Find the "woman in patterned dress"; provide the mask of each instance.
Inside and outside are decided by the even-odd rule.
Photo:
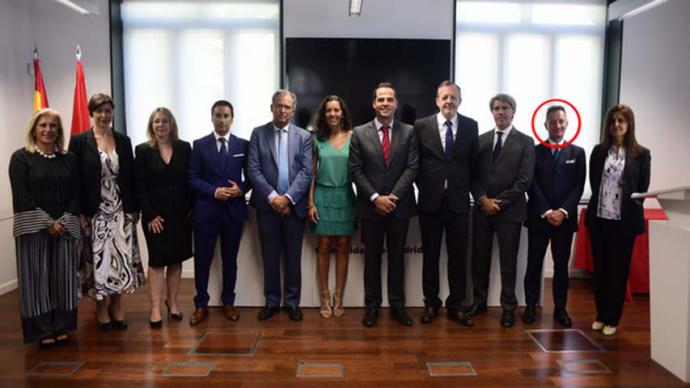
[[[13,228],[16,250],[18,284],[24,343],[37,342],[44,348],[67,340],[69,331],[76,330],[78,297],[77,273],[79,257],[79,191],[77,161],[75,155],[64,150],[64,134],[60,117],[53,109],[43,109],[34,113],[27,126],[26,137],[26,146],[13,153],[9,166],[14,214]]]
[[[353,233],[354,226],[352,208],[354,201],[354,195],[347,168],[352,127],[349,111],[344,101],[339,96],[331,95],[322,101],[316,117],[317,130],[314,142],[313,154],[314,177],[309,191],[308,210],[309,219],[313,223],[312,228],[318,236],[318,268],[321,297],[320,315],[327,319],[332,315],[339,317],[344,314],[343,303],[343,295],[348,267],[350,238]],[[336,257],[336,287],[332,303],[328,283],[331,245],[335,245]]]
[[[593,262],[593,285],[597,314],[596,318],[592,324],[592,329],[607,335],[615,335],[622,314],[631,260],[636,236],[645,232],[643,199],[631,199],[631,193],[647,192],[650,180],[650,164],[651,158],[649,150],[638,144],[635,137],[635,121],[632,109],[628,105],[618,104],[610,108],[604,117],[603,142],[594,147],[590,159],[590,182],[592,194],[588,207],[585,222],[590,231]]]
[[[83,293],[97,300],[96,321],[98,327],[105,330],[113,328],[127,329],[127,324],[122,307],[122,294],[133,292],[144,280],[143,269],[139,253],[135,227],[138,220],[138,208],[134,186],[133,155],[130,139],[125,135],[114,131],[111,127],[114,105],[112,100],[107,94],[97,93],[89,101],[88,108],[93,121],[93,127],[87,131],[72,137],[68,149],[77,155],[80,170],[81,196],[81,209],[80,220],[85,239],[80,272]]]

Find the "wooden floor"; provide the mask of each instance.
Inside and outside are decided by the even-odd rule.
[[[679,380],[650,359],[649,299],[641,296],[626,306],[619,334],[611,339],[589,329],[594,309],[589,281],[575,278],[571,283],[569,310],[574,322],[572,330],[564,331],[552,322],[550,294],[536,324],[526,326],[519,319],[512,329],[502,329],[499,324],[501,309],[491,307],[488,313],[477,317],[475,328],[466,328],[442,318],[429,325],[419,324],[420,309],[409,309],[415,321],[414,327],[406,328],[390,320],[387,309],[383,309],[377,327],[366,329],[361,325],[362,309],[349,308],[341,319],[321,319],[317,309],[305,309],[303,322],[291,322],[284,312],[264,323],[256,320],[257,308],[241,308],[241,319],[234,323],[226,320],[219,309],[212,309],[210,319],[197,327],[189,327],[187,319],[192,311],[193,282],[185,278],[180,299],[185,302],[185,322],[165,322],[161,330],[149,329],[146,288],[125,299],[129,330],[104,332],[96,330],[93,314],[94,306],[87,299],[80,302],[79,327],[66,345],[44,350],[34,345],[22,345],[17,292],[11,292],[0,297],[0,386],[14,387],[29,386],[225,386],[236,387],[265,386],[280,387],[297,386],[404,386],[489,386],[493,387],[542,386],[643,386],[655,387],[684,385]],[[541,348],[533,338],[541,339]]]

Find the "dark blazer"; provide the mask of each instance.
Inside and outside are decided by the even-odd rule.
[[[268,211],[273,211],[267,199],[272,191],[277,190],[279,177],[278,164],[278,153],[276,148],[274,124],[270,122],[262,126],[255,128],[252,133],[249,147],[248,176],[254,187],[251,198],[251,203],[257,210]],[[298,218],[306,218],[306,206],[309,187],[312,177],[312,145],[311,134],[304,129],[289,123],[288,134],[288,166],[289,174],[288,181],[289,185],[286,194],[290,196],[295,203],[293,209]]]
[[[578,219],[577,206],[582,196],[586,175],[586,163],[584,149],[575,145],[570,145],[560,150],[560,154],[556,160],[552,157],[552,149],[542,144],[535,145],[535,164],[534,179],[529,192],[527,227],[550,226],[541,216],[548,210],[564,209],[568,214],[560,228],[565,228],[574,232],[578,229]]]
[[[393,194],[398,197],[397,207],[389,216],[403,221],[416,215],[416,206],[413,188],[413,183],[417,176],[419,165],[418,155],[419,151],[413,127],[395,120],[392,130],[389,159],[389,163],[386,167],[379,137],[374,120],[354,128],[351,140],[348,165],[350,177],[357,187],[357,197],[354,208],[356,216],[363,220],[380,220],[384,217],[376,213],[374,205],[370,198],[375,192],[381,195]]]
[[[416,182],[419,191],[418,206],[420,211],[429,212],[435,212],[440,209],[444,190],[444,182],[448,181],[446,193],[450,210],[456,213],[468,213],[470,205],[469,194],[477,161],[478,145],[478,130],[476,120],[457,114],[457,129],[451,158],[447,161],[439,132],[437,114],[432,115],[415,121],[414,129],[419,148],[419,171]]]
[[[248,219],[248,213],[244,195],[239,196],[222,202],[214,197],[216,188],[229,186],[228,180],[233,180],[244,194],[252,187],[245,180],[248,152],[248,142],[231,134],[227,145],[228,149],[227,161],[223,161],[217,147],[217,142],[213,133],[208,135],[194,141],[188,171],[189,183],[196,196],[193,213],[193,219],[195,223],[218,218],[219,214],[226,212],[233,221],[240,222]]]
[[[187,179],[188,169],[192,151],[189,143],[179,140],[173,146],[173,153],[168,165],[165,165],[158,148],[153,148],[147,143],[142,143],[135,148],[135,172],[137,180],[136,185],[139,203],[142,211],[143,222],[148,223],[158,215],[165,219],[169,216],[182,217],[187,217],[191,211],[194,197]]]
[[[70,138],[69,150],[77,155],[80,173],[80,184],[81,214],[90,217],[94,216],[98,210],[101,199],[101,163],[93,130],[92,127],[88,130]],[[113,130],[119,162],[119,171],[117,180],[120,190],[120,194],[123,205],[124,213],[133,213],[139,211],[135,188],[134,165],[134,158],[130,139],[126,135]]]
[[[491,216],[494,222],[505,223],[521,223],[527,220],[527,207],[525,195],[532,182],[535,162],[534,143],[531,137],[519,132],[514,126],[503,144],[501,152],[494,163],[493,158],[493,144],[494,130],[489,131],[479,136],[479,148],[477,174],[479,178],[474,181],[472,192],[476,204],[479,208],[479,199],[485,196],[502,200],[499,206],[501,210],[495,215]]]
[[[623,177],[623,196],[621,210],[621,223],[624,232],[636,235],[645,232],[643,199],[632,199],[631,194],[646,192],[649,186],[650,178],[650,167],[651,157],[648,149],[642,148],[640,154],[634,158],[626,155]],[[608,150],[603,150],[600,144],[595,146],[590,157],[590,171],[589,175],[592,194],[588,206],[585,222],[589,229],[596,229],[598,225],[598,218],[595,211],[598,207],[600,186]]]

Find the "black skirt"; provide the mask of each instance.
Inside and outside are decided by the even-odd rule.
[[[142,224],[145,234],[145,238],[147,243],[149,260],[147,264],[151,267],[163,267],[180,263],[192,257],[193,256],[192,243],[192,232],[191,223],[189,219],[186,215],[164,216],[163,229],[163,233],[155,234],[149,231],[147,223]]]

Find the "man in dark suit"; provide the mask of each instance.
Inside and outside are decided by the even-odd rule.
[[[566,113],[563,106],[555,105],[547,109],[545,126],[549,134],[548,143],[555,147],[548,147],[542,144],[535,146],[536,159],[534,181],[529,191],[528,214],[528,263],[524,281],[527,305],[521,319],[526,323],[533,323],[536,318],[536,307],[540,294],[544,255],[550,240],[554,266],[553,288],[554,319],[565,327],[570,327],[572,322],[566,311],[567,295],[569,282],[568,273],[568,265],[572,243],[573,233],[578,229],[577,216],[577,206],[582,195],[586,176],[585,154],[583,149],[574,145],[564,146],[564,135],[568,125]]]
[[[498,240],[501,278],[501,293],[500,302],[503,309],[501,323],[502,327],[511,327],[515,324],[514,311],[517,306],[517,299],[515,295],[516,266],[522,223],[527,219],[527,209],[525,193],[530,187],[534,170],[534,144],[531,137],[519,132],[512,124],[516,107],[514,98],[506,94],[499,94],[490,99],[490,109],[495,122],[495,129],[487,132],[479,136],[478,179],[474,181],[472,191],[476,206],[473,216],[473,248],[472,275],[474,286],[474,304],[467,312],[472,315],[486,310],[493,240],[494,232]]]
[[[379,308],[382,302],[381,281],[381,265],[384,241],[386,239],[388,258],[388,296],[392,317],[404,325],[411,326],[413,322],[405,310],[404,279],[404,254],[409,221],[416,213],[413,185],[418,169],[418,147],[413,127],[394,120],[397,103],[395,90],[390,83],[380,83],[374,91],[372,104],[376,114],[374,120],[355,128],[352,136],[349,157],[349,173],[357,188],[357,197],[354,210],[361,223],[362,241],[365,247],[365,263],[364,274],[366,311],[363,321],[364,326],[371,327],[376,323]]]
[[[194,263],[196,292],[195,301],[196,308],[190,320],[190,325],[199,324],[207,318],[209,297],[207,290],[210,267],[212,263],[217,239],[220,237],[223,274],[223,289],[222,294],[223,312],[227,319],[234,321],[239,320],[239,312],[234,308],[237,265],[237,254],[240,242],[243,222],[249,217],[244,196],[251,186],[242,178],[246,172],[248,146],[248,142],[235,136],[230,133],[234,115],[234,110],[231,102],[220,100],[213,103],[212,112],[213,133],[194,141],[188,172],[190,185],[196,196],[193,213],[194,246],[195,254]]]
[[[439,298],[439,261],[443,230],[446,229],[446,245],[448,257],[448,271],[449,295],[446,301],[447,317],[467,326],[473,326],[472,320],[461,308],[465,297],[466,283],[469,216],[469,193],[476,163],[476,157],[478,150],[478,130],[476,121],[456,112],[462,100],[460,87],[450,81],[443,81],[437,88],[436,104],[440,112],[416,121],[414,128],[419,146],[419,173],[416,181],[419,192],[419,219],[423,249],[423,289],[425,301],[425,310],[420,320],[424,323],[431,323],[437,315],[442,302]]]
[[[248,168],[248,176],[253,185],[251,203],[255,206],[264,268],[264,290],[266,305],[258,314],[258,320],[266,320],[278,311],[281,301],[281,254],[285,259],[284,303],[290,319],[297,321],[302,320],[302,313],[299,307],[301,287],[301,254],[306,212],[307,195],[312,176],[312,146],[311,135],[304,129],[289,123],[295,112],[297,102],[295,94],[287,90],[278,90],[272,97],[271,109],[273,116],[273,121],[253,129],[250,141]]]

